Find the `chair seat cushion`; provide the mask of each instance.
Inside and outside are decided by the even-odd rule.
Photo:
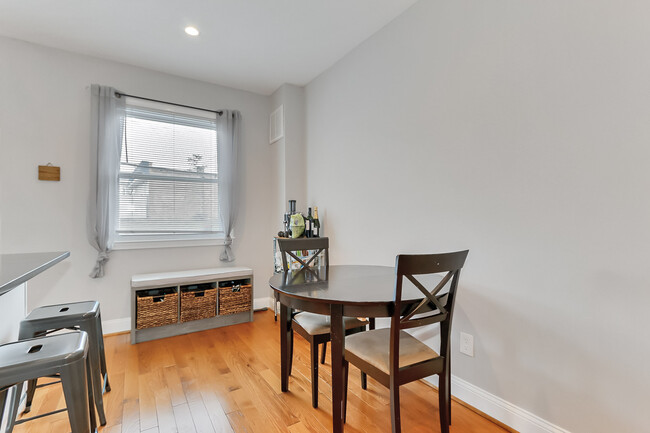
[[[350,335],[345,338],[345,349],[346,355],[349,353],[367,362],[387,374],[390,374],[389,363],[390,328],[383,328]],[[400,351],[399,367],[401,368],[437,358],[439,355],[431,348],[414,337],[404,331],[400,331],[399,353]]]
[[[302,312],[295,315],[293,320],[299,324],[305,331],[311,335],[330,334],[330,316],[306,312]],[[346,330],[367,325],[367,321],[360,320],[356,318],[344,317],[344,327]]]

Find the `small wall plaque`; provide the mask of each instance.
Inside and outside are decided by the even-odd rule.
[[[38,179],[48,181],[60,181],[60,167],[56,166],[53,166],[50,164],[44,166],[40,165],[38,167]]]

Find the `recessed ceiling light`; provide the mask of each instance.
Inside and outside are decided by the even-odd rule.
[[[191,36],[198,36],[199,34],[199,30],[196,28],[192,26],[189,26],[185,28],[185,33]]]

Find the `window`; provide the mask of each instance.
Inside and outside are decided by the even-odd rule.
[[[223,228],[219,213],[218,165],[216,113],[141,100],[134,98],[126,98],[126,117],[119,173],[117,243],[152,241],[205,240],[223,238]]]

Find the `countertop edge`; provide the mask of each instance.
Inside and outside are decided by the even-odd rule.
[[[31,267],[30,270],[23,273],[19,276],[11,280],[6,282],[0,286],[0,296],[32,278],[46,270],[70,256],[70,251],[68,251],[52,254],[59,254],[51,259],[35,267]]]

